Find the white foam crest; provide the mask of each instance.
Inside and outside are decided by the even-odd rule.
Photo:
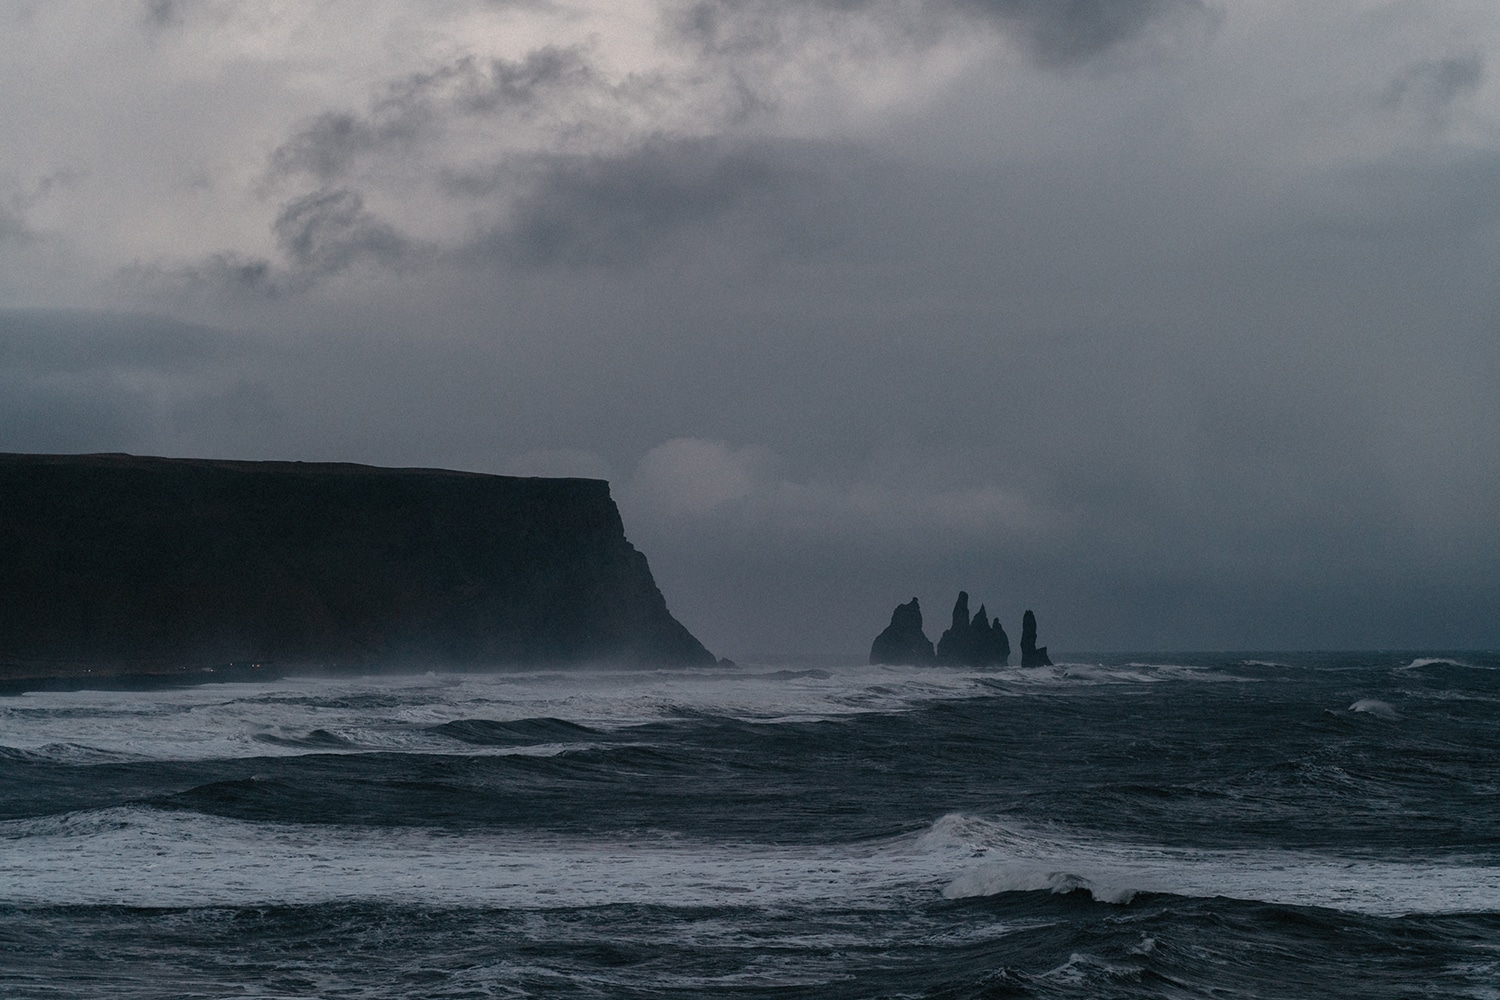
[[[767,724],[832,719],[865,713],[906,711],[934,701],[1118,685],[1147,685],[1169,680],[1234,680],[1222,672],[1182,665],[1066,663],[1054,667],[981,670],[948,667],[844,666],[805,670],[738,668],[635,670],[584,669],[332,678],[300,678],[150,691],[35,692],[0,700],[0,729],[8,746],[28,752],[50,745],[71,744],[99,754],[163,760],[227,759],[260,756],[391,751],[414,753],[501,753],[510,751],[476,747],[430,731],[446,723],[468,720],[501,722],[550,717],[605,731],[699,714]]]
[[[1149,685],[1175,681],[1214,682],[1252,682],[1257,679],[1240,677],[1207,667],[1165,663],[1130,662],[1125,664],[1077,663],[1068,662],[1042,667],[1003,668],[985,675],[986,683],[1000,690],[1011,689],[1020,694],[1035,689],[1054,689],[1112,685]]]
[[[1006,892],[1044,890],[1062,893],[1084,888],[1102,902],[1124,903],[1143,891],[1205,898],[1218,896],[1286,905],[1321,907],[1385,916],[1419,913],[1500,912],[1500,866],[1444,860],[1396,861],[1347,858],[1304,852],[1261,850],[1210,850],[1104,842],[967,817],[944,817],[925,836],[950,851],[967,852],[974,862],[942,891],[948,899],[993,895]]]
[[[1448,689],[1405,688],[1399,692],[1403,697],[1416,701],[1443,702],[1461,702],[1500,703],[1500,696],[1483,694],[1471,691]]]
[[[98,753],[167,760],[225,759],[261,756],[380,751],[481,754],[515,751],[474,746],[431,731],[442,724],[470,720],[504,723],[550,717],[605,731],[692,715],[711,715],[765,723],[836,718],[860,713],[902,711],[930,701],[992,694],[974,670],[874,666],[801,671],[740,669],[682,670],[584,670],[332,678],[290,678],[278,681],[137,692],[38,692],[0,700],[0,726],[8,746],[28,752],[50,745],[72,744]]]
[[[1500,911],[1500,867],[1445,861],[1371,861],[1280,851],[1215,851],[1110,843],[967,816],[945,816],[919,835],[853,845],[795,846],[711,843],[665,834],[621,840],[505,832],[441,832],[423,829],[256,823],[194,813],[131,806],[0,823],[0,904],[222,906],[369,900],[422,904],[544,909],[602,905],[875,907],[908,911],[939,894],[952,899],[1019,891],[1087,891],[1101,901],[1124,903],[1142,891],[1332,908],[1375,915]]]
[[[149,759],[118,751],[108,751],[75,743],[49,743],[37,747],[25,748],[0,745],[0,752],[9,752],[30,760],[79,766],[121,763]]]
[[[1389,721],[1399,721],[1400,717],[1394,708],[1386,702],[1372,698],[1362,698],[1350,705],[1348,711],[1356,713],[1368,714],[1374,717]]]
[[[1421,657],[1413,659],[1410,663],[1395,669],[1404,671],[1417,670],[1429,666],[1439,665],[1450,666],[1472,669],[1492,669],[1480,665],[1447,657]]]
[[[1132,978],[1138,975],[1140,970],[1136,967],[1116,964],[1085,952],[1073,952],[1063,964],[1042,974],[1039,979],[1058,982],[1070,986],[1083,986],[1101,978]]]
[[[918,897],[931,899],[953,871],[943,858],[912,850],[911,839],[851,847],[785,847],[705,844],[665,835],[622,841],[504,833],[444,833],[418,829],[383,829],[260,823],[139,807],[121,807],[84,813],[0,823],[0,903],[65,905],[222,906],[364,900],[527,909],[627,904],[688,906],[877,905],[909,910]]]

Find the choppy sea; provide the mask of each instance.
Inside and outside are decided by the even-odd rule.
[[[789,664],[705,670],[582,671],[295,679],[150,691],[43,692],[0,697],[0,996],[15,998],[926,997],[1500,998],[1500,656],[1373,653],[1085,657],[1050,668],[975,670]]]

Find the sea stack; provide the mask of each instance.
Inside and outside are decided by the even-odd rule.
[[[1045,646],[1041,647],[1036,646],[1037,627],[1034,613],[1029,609],[1024,612],[1022,628],[1021,645],[1022,667],[1048,666],[1052,665]]]
[[[924,634],[921,612],[918,599],[914,596],[909,603],[899,605],[894,609],[889,626],[877,636],[872,645],[869,660],[870,664],[905,665],[930,665],[934,659],[933,643]]]
[[[937,662],[956,665],[968,665],[972,657],[972,645],[969,630],[970,620],[968,606],[969,594],[965,591],[960,591],[952,613],[951,625],[941,636],[936,647]]]
[[[937,662],[946,664],[973,667],[1001,666],[1007,664],[1010,651],[1009,639],[998,619],[990,620],[983,604],[971,619],[968,610],[968,593],[961,590],[953,610],[951,626],[940,638],[936,651]]]
[[[606,481],[520,478],[431,469],[389,469],[361,465],[148,458],[123,455],[0,455],[0,680],[117,674],[180,674],[230,664],[353,669],[607,662],[712,666],[716,659],[670,613],[642,554],[629,543]]]

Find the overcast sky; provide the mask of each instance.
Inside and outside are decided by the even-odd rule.
[[[1018,634],[1023,608],[1037,610],[1042,641],[1063,650],[1500,646],[1500,5],[1490,0],[502,0],[0,0],[0,450],[324,460],[606,478],[673,611],[718,655],[806,651],[862,655],[897,603],[919,595],[935,639],[961,586]]]

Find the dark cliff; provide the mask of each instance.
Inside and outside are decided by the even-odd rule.
[[[0,454],[0,677],[59,676],[83,671],[167,673],[230,663],[265,662],[287,666],[499,665],[598,661],[709,665],[715,658],[669,613],[642,554],[629,545],[607,482],[581,479],[527,479],[437,470],[378,468],[358,465],[165,459],[114,455],[58,456]]]

